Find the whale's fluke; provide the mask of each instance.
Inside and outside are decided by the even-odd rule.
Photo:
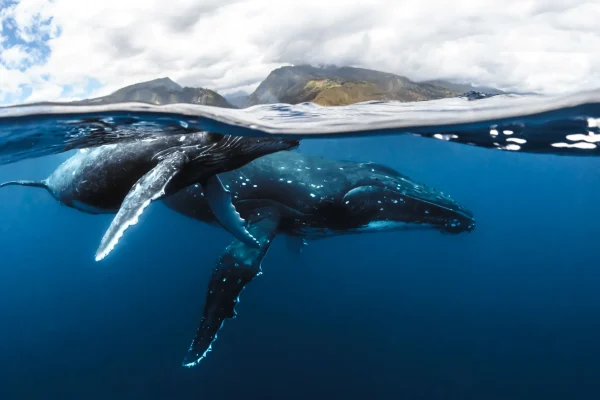
[[[279,226],[280,216],[276,209],[270,208],[263,208],[257,210],[248,220],[248,229],[260,244],[260,248],[249,246],[240,241],[236,240],[228,246],[214,270],[209,285],[201,322],[183,363],[187,367],[192,367],[198,364],[211,349],[211,345],[214,341],[225,319],[234,318],[236,314],[234,310],[241,292],[250,281],[261,272],[261,263],[267,252]]]

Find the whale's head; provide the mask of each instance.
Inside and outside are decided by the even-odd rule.
[[[364,177],[358,181],[354,188],[347,192],[342,201],[352,218],[359,221],[361,231],[397,230],[415,228],[424,228],[435,229],[445,233],[459,233],[472,231],[475,227],[475,220],[471,212],[462,206],[446,194],[428,186],[415,182],[409,178],[387,167],[375,164],[368,164]]]

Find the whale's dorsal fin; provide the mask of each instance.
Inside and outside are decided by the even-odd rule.
[[[250,247],[237,239],[227,247],[214,270],[209,285],[201,322],[183,363],[187,367],[192,367],[198,364],[211,349],[211,345],[216,338],[218,332],[226,319],[236,317],[235,309],[239,295],[244,288],[253,278],[261,273],[261,263],[269,248],[279,226],[280,216],[275,208],[263,208],[256,211],[249,219],[248,229],[260,244],[260,248]]]
[[[128,227],[137,224],[138,219],[145,209],[151,202],[164,196],[166,187],[172,179],[181,169],[187,161],[187,156],[182,152],[175,152],[165,157],[161,162],[139,179],[129,192],[123,201],[119,210],[105,234],[97,251],[95,259],[99,261],[106,257],[112,250]]]

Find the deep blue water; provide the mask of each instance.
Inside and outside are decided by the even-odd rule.
[[[0,277],[0,399],[322,399],[600,399],[600,269],[597,262],[600,213],[600,159],[502,152],[415,137],[390,137],[303,141],[299,151],[333,158],[380,162],[449,194],[472,211],[478,222],[474,232],[454,236],[424,231],[371,234],[312,242],[302,254],[290,254],[283,238],[276,239],[263,264],[264,274],[251,283],[241,296],[237,319],[226,322],[208,357],[196,368],[186,369],[180,365],[197,326],[212,266],[232,237],[224,231],[180,216],[159,203],[153,204],[105,261],[94,263],[94,253],[113,216],[90,216],[60,205],[44,190],[9,186],[0,191],[0,231],[2,246]],[[45,178],[69,154],[63,154],[1,166],[0,180]]]

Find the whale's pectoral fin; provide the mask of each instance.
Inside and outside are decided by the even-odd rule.
[[[183,365],[187,367],[192,367],[198,364],[211,349],[211,344],[216,338],[219,330],[227,318],[234,318],[236,314],[234,309],[238,301],[239,295],[247,284],[256,276],[261,273],[261,263],[268,250],[279,224],[280,217],[276,209],[270,208],[264,208],[256,211],[249,219],[249,229],[260,244],[260,248],[254,248],[236,240],[228,246],[214,270],[209,285],[200,325],[184,360]]]
[[[128,227],[137,223],[139,217],[147,206],[154,200],[160,199],[165,193],[165,189],[171,180],[181,169],[187,161],[186,155],[181,152],[174,152],[163,159],[157,166],[140,178],[137,182],[131,189],[123,201],[119,210],[105,234],[96,253],[96,261],[100,261],[110,253]]]
[[[204,194],[210,208],[218,222],[238,240],[250,246],[259,247],[257,240],[248,231],[245,227],[245,222],[239,214],[232,203],[231,194],[223,185],[217,175],[213,175],[207,181],[202,184]]]

